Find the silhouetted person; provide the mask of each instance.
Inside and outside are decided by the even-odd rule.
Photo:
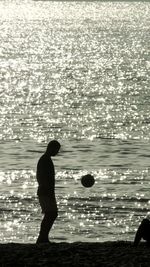
[[[134,241],[134,246],[137,246],[142,238],[143,239],[147,242],[148,247],[149,245],[150,247],[150,221],[147,219],[143,219],[136,233]]]
[[[41,157],[38,162],[37,167],[37,171],[36,175],[38,184],[38,189],[37,193],[42,211],[44,215],[41,225],[39,235],[36,243],[48,243],[49,241],[49,237],[48,239],[49,234],[54,222],[57,217],[58,213],[57,205],[55,195],[55,171],[51,156],[55,156],[59,152],[60,146],[59,142],[55,140],[52,140],[48,145],[46,151]]]

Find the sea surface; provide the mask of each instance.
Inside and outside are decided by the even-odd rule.
[[[137,2],[65,1],[0,0],[0,7],[0,242],[6,242],[34,243],[37,237],[42,216],[36,193],[37,189],[36,174],[36,165],[39,158],[45,150],[48,142],[53,139],[57,139],[62,145],[59,155],[53,158],[56,170],[56,194],[59,210],[59,215],[50,234],[50,239],[55,242],[71,242],[78,241],[99,242],[111,240],[133,240],[137,228],[141,220],[149,215],[150,203],[150,58],[150,2]],[[81,176],[90,172],[95,178],[95,185],[87,190],[81,184]]]

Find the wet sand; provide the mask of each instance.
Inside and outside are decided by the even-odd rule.
[[[14,243],[0,244],[0,267],[10,266],[15,267],[42,266],[40,267],[50,266],[48,267],[58,266],[71,267],[75,266],[88,267],[134,267],[150,267],[150,248],[146,247],[144,242],[140,244],[137,248],[133,247],[133,243],[129,242],[119,241],[118,242],[90,243],[79,242],[75,243],[55,243],[39,245],[33,244],[22,244]]]

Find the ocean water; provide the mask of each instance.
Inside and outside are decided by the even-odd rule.
[[[119,240],[133,240],[135,232],[142,218],[149,216],[150,200],[150,90],[149,72],[150,68],[150,2],[134,2],[68,1],[64,2],[60,1],[2,0],[0,4],[0,171],[0,242],[6,242],[34,243],[37,237],[42,216],[36,194],[37,186],[35,175],[37,161],[44,151],[48,142],[54,138],[60,141],[62,147],[59,155],[53,158],[56,170],[56,194],[59,210],[59,216],[51,232],[50,237],[54,242],[94,241]],[[81,175],[91,173],[95,178],[95,185],[89,189],[84,188],[80,181]]]

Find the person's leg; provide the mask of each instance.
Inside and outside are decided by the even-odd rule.
[[[147,241],[147,244],[150,244],[150,221],[147,219],[143,219],[143,220],[140,225],[136,233],[134,242],[134,246],[137,246],[142,238]]]
[[[142,237],[146,242],[147,240],[147,244],[149,244],[150,242],[150,221],[148,219],[144,219],[142,222],[143,231],[142,236]]]
[[[49,233],[52,227],[54,222],[57,217],[57,209],[56,211],[50,212],[46,212],[44,215],[44,217],[41,223],[40,232],[39,231],[39,236],[36,243],[45,243],[49,242],[48,235],[49,237]]]

